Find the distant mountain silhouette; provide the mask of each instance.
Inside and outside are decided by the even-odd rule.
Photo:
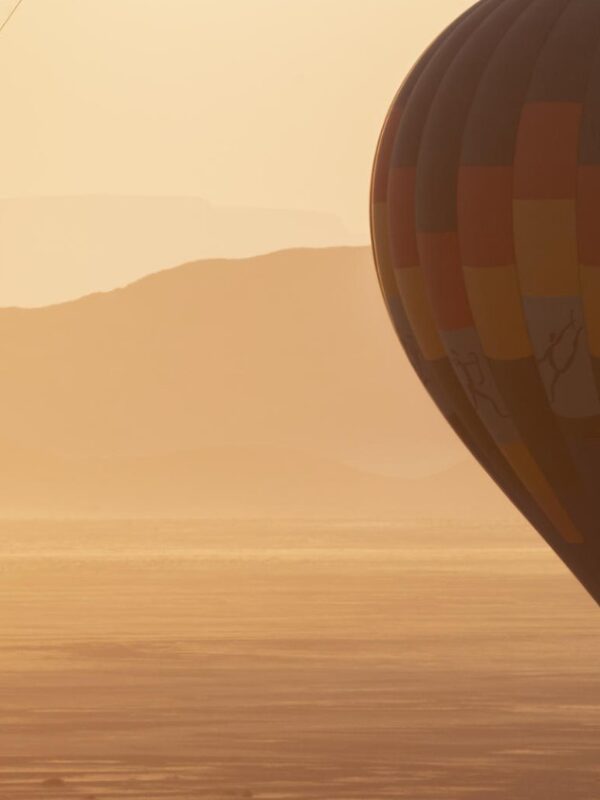
[[[3,266],[0,282],[0,294],[5,305],[41,306],[126,284],[145,275],[192,259],[221,257],[236,258],[297,246],[322,247],[357,244],[341,221],[331,213],[296,210],[222,207],[194,197],[73,196],[0,199],[0,256]],[[40,271],[40,264],[46,265],[46,271]]]
[[[422,389],[400,349],[382,306],[369,252],[365,247],[319,250],[292,250],[244,260],[195,262],[152,275],[125,288],[42,309],[0,309],[2,397],[0,436],[4,441],[0,463],[4,477],[0,513],[37,515],[47,513],[260,515],[393,517],[418,514],[503,513],[508,506],[486,476],[471,462]]]

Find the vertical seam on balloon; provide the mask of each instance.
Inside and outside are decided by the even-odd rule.
[[[532,83],[534,74],[540,58],[551,38],[554,31],[576,0],[569,0],[544,39],[542,44],[538,52],[536,60],[533,65],[523,99],[519,120],[522,118],[523,110],[526,104],[528,93]],[[516,251],[514,223],[514,213],[513,216],[513,246],[515,251],[516,273],[516,278],[520,291],[521,306],[532,353],[536,352],[527,321],[526,311],[523,302],[523,297],[522,284],[518,267],[518,257]],[[513,156],[512,189],[511,195],[514,209],[515,187],[515,172],[514,168],[516,159],[517,149],[517,142],[519,127],[518,121],[515,137]],[[544,395],[547,399],[547,394],[544,386],[542,377],[538,368],[538,375],[544,391]],[[549,400],[548,407],[552,410]]]

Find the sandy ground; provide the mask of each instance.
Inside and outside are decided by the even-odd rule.
[[[513,800],[595,800],[600,794],[600,611],[548,550],[523,526],[464,527],[455,523],[382,526],[117,521],[0,523],[0,800],[35,798],[254,798],[258,800],[420,798],[435,800],[506,798]]]

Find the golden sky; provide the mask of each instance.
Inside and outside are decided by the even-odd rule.
[[[367,189],[374,147],[385,112],[404,74],[430,40],[469,3],[464,0],[171,0],[25,0],[0,38],[0,100],[2,111],[2,145],[0,149],[1,197],[75,194],[196,195],[222,205],[320,210],[336,213],[352,232],[367,241]],[[15,0],[0,0],[0,9],[9,10]]]

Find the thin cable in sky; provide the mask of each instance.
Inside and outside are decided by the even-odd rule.
[[[10,21],[24,0],[18,0],[14,7],[12,9],[9,14],[0,26],[0,35],[4,29]]]

